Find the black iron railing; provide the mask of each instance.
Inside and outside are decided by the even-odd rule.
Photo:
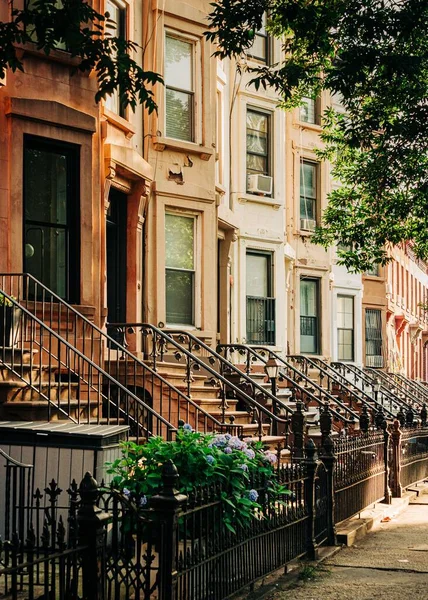
[[[246,336],[248,344],[255,344],[275,345],[276,341],[275,322],[275,298],[264,297],[246,296]]]
[[[350,406],[358,406],[360,403],[368,408],[369,413],[372,413],[373,409],[380,409],[384,410],[387,417],[394,418],[394,413],[384,406],[364,389],[360,388],[342,374],[340,370],[335,369],[323,360],[302,355],[289,355],[287,358],[292,364],[297,365],[301,371],[307,375],[311,369],[316,379],[318,379],[320,385],[333,394],[337,394],[340,398],[347,399]]]
[[[296,397],[303,401],[307,405],[310,403],[317,406],[324,407],[326,401],[330,400],[328,393],[319,386],[314,385],[311,379],[291,365],[287,365],[288,373],[282,368],[280,380],[285,380],[294,391]],[[240,344],[220,344],[217,348],[218,352],[224,356],[231,363],[234,357],[239,357],[243,363],[245,368],[245,372],[250,376],[254,365],[258,363],[264,366],[267,363],[266,352],[272,352],[268,349],[264,348],[265,356],[262,355],[263,350],[258,348]],[[346,427],[355,424],[358,418],[358,414],[335,398],[333,399],[336,406],[332,408],[332,413],[336,421],[341,423]],[[342,409],[344,414],[339,413],[338,408]]]
[[[186,386],[187,394],[191,395],[195,374],[205,374],[210,384],[218,389],[219,395],[217,407],[221,411],[223,421],[227,420],[227,414],[229,409],[228,402],[232,395],[242,403],[249,415],[249,421],[257,425],[257,433],[260,438],[266,425],[270,434],[278,433],[283,434],[288,445],[289,418],[293,411],[264,388],[258,384],[221,355],[213,350],[190,332],[179,330],[162,330],[150,324],[138,323],[117,323],[106,326],[114,337],[118,334],[126,340],[126,332],[141,332],[143,340],[144,355],[151,361],[153,369],[157,369],[167,356],[177,362],[185,365],[185,374],[183,382]],[[279,403],[286,413],[286,417],[280,417],[264,405],[269,401],[274,404]],[[201,351],[205,357],[197,356]]]
[[[428,402],[428,390],[426,386],[423,382],[411,379],[405,376],[400,373],[388,373],[389,377],[396,381],[401,383],[404,387],[407,390],[414,395],[415,395],[423,402]]]
[[[334,441],[334,453],[336,459],[334,473],[335,509],[335,523],[340,522],[355,515],[367,506],[388,497],[388,490],[385,494],[385,488],[388,484],[387,477],[387,458],[385,436],[383,431],[367,432],[357,437],[338,439]]]
[[[32,464],[28,464],[17,461],[0,448],[0,464],[5,470],[4,488],[0,492],[1,503],[5,509],[0,511],[0,538],[5,539],[11,539],[12,534],[16,532],[20,539],[23,539],[30,521],[28,510],[33,497],[33,485],[34,469]]]
[[[428,478],[427,460],[428,452],[428,429],[425,425],[424,427],[409,428],[403,429],[400,448],[401,458],[400,481],[402,488],[405,488],[416,482]]]
[[[0,361],[34,391],[39,395],[45,408],[44,419],[48,420],[59,415],[77,422],[124,423],[131,425],[131,434],[139,440],[155,434],[170,438],[181,421],[188,421],[196,431],[226,431],[233,426],[218,421],[153,369],[100,329],[92,322],[29,274],[0,274],[0,291],[20,313],[21,317],[16,342],[10,348],[0,339]]]

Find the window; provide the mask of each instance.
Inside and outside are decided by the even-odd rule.
[[[319,337],[319,280],[315,279],[301,279],[300,284],[300,352],[310,354],[318,354],[320,350]]]
[[[194,142],[194,67],[193,63],[194,47],[193,43],[180,38],[172,37],[169,33],[166,37],[165,62],[166,109],[166,136],[175,139]]]
[[[372,276],[379,277],[380,275],[380,266],[377,264],[376,264],[366,271],[366,275],[368,276]]]
[[[275,300],[272,296],[272,254],[253,251],[246,254],[246,301],[247,299],[246,331],[247,343],[252,344],[260,344],[275,345]]]
[[[337,301],[337,332],[338,354],[338,360],[343,361],[350,361],[354,360],[354,298],[351,296],[338,296]]]
[[[382,325],[381,310],[377,309],[366,309],[365,318],[365,344],[366,366],[369,367],[383,367],[382,342]]]
[[[108,32],[110,37],[126,38],[126,4],[118,0],[106,0],[106,10],[109,14],[112,22],[108,24]],[[105,104],[108,109],[122,117],[125,117],[125,109],[120,98],[120,90],[116,89],[105,99]]]
[[[305,230],[312,231],[315,229],[317,217],[317,172],[318,164],[306,161],[302,161],[300,165],[300,229]]]
[[[299,117],[300,121],[310,124],[319,124],[319,103],[317,100],[307,97],[302,97],[302,104],[299,110]]]
[[[25,6],[26,10],[31,11],[37,0],[25,0]],[[66,51],[67,49],[66,45],[64,41],[58,41],[55,45],[55,49]],[[37,35],[35,29],[27,31],[33,42],[37,43]],[[55,0],[54,4],[55,8],[59,9],[63,8],[63,4],[62,0]]]
[[[262,27],[256,32],[254,37],[254,41],[251,47],[248,52],[248,55],[254,60],[267,64],[269,63],[269,37],[266,31],[266,13],[264,13],[262,19]]]
[[[270,115],[250,109],[248,109],[246,121],[246,144],[247,190],[250,190],[250,181],[249,177],[252,175],[270,175]]]
[[[24,141],[24,270],[31,274],[62,298],[77,303],[79,299],[79,153],[78,147],[66,144],[52,142],[43,138],[26,137]]]
[[[184,216],[176,214],[165,214],[165,243],[166,277],[166,322],[172,324],[195,325],[195,312],[194,308],[195,298],[195,231],[196,219],[191,216]]]

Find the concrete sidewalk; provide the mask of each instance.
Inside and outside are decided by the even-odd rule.
[[[428,600],[428,495],[421,495],[412,499],[408,507],[398,516],[385,523],[380,523],[375,530],[351,547],[344,547],[341,551],[325,561],[313,573],[308,568],[304,574],[314,577],[305,582],[300,579],[283,577],[278,580],[276,590],[263,597],[267,600],[317,600],[324,598],[331,600],[401,600],[405,597],[421,600]]]

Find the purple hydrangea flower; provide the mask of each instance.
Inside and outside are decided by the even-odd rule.
[[[231,435],[227,433],[227,434],[224,435],[225,438],[228,442],[232,436]]]
[[[243,450],[247,448],[247,444],[241,440],[236,436],[233,436],[229,439],[228,444],[231,448],[239,450]]]
[[[258,492],[254,489],[253,489],[248,492],[248,497],[250,501],[256,502],[258,498]]]
[[[214,456],[210,455],[208,455],[207,454],[206,459],[208,463],[208,464],[213,465],[215,461],[215,460]]]
[[[140,499],[139,504],[140,508],[142,508],[147,505],[147,503],[148,501],[146,496],[144,494]]]
[[[246,472],[247,470],[248,472],[248,467],[247,465],[243,463],[243,464],[238,465],[238,469],[239,468]]]
[[[254,459],[255,458],[255,454],[254,450],[250,448],[247,448],[243,450],[244,454],[250,459]]]
[[[267,460],[273,465],[277,463],[277,456],[272,452],[268,450],[269,451],[265,451],[265,459]]]
[[[123,488],[122,492],[125,497],[129,499],[131,495],[131,493],[129,489],[125,487],[126,488]]]
[[[226,445],[227,441],[225,437],[225,435],[219,434],[220,435],[216,435],[212,443],[215,446],[220,447]]]
[[[229,454],[233,453],[232,452],[232,448],[228,446],[224,448],[224,453]]]
[[[186,423],[183,426],[183,430],[187,432],[192,432],[193,430],[192,426],[190,424]]]

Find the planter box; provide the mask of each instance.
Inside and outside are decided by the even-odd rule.
[[[17,343],[21,326],[22,312],[20,308],[15,306],[10,306],[0,305],[0,347],[14,347]]]

